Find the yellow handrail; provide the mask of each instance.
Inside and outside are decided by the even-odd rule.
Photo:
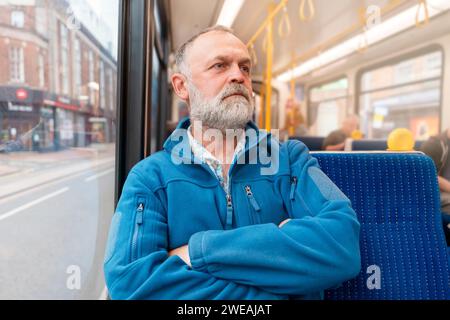
[[[295,79],[292,72],[291,76],[290,85],[290,98],[294,99],[295,97]],[[294,61],[295,55],[294,51],[293,53],[292,51],[292,61]],[[292,63],[292,70],[293,70],[295,66],[293,62]]]
[[[289,17],[286,6],[283,9],[283,16],[278,26],[278,36],[279,34],[280,38],[284,38],[288,36],[290,34],[291,30],[291,26]],[[283,30],[283,26],[285,27],[285,31]]]
[[[264,113],[265,95],[265,79],[263,79],[260,95],[260,110],[258,118],[258,127],[261,128],[264,126]]]
[[[309,21],[313,19],[315,15],[315,8],[313,2],[313,0],[302,0],[302,1],[299,8],[299,12],[300,20],[303,21]],[[305,11],[306,3],[308,3],[309,12],[309,16],[307,16],[305,15]]]
[[[429,18],[428,5],[426,0],[419,0],[419,2],[416,14],[416,19],[415,21],[416,27],[420,27],[428,23],[429,22]],[[420,15],[419,17],[422,7],[424,11],[424,20],[422,21],[420,21]]]
[[[358,54],[359,53],[363,53],[367,51],[368,47],[367,31],[365,29],[363,33],[360,37],[357,49]]]
[[[247,46],[249,46],[256,41],[256,40],[270,22],[274,23],[273,22],[273,19],[278,12],[287,4],[288,0],[281,0],[281,1],[267,17],[260,26],[255,33],[250,39],[247,43]]]
[[[346,39],[350,35],[354,33],[359,31],[364,25],[363,21],[359,21],[348,28],[342,32],[334,36],[327,40],[323,43],[315,47],[310,49],[304,53],[296,56],[294,60],[294,64],[296,65],[304,61],[317,55],[317,52],[322,51]],[[396,9],[402,5],[411,1],[407,0],[391,0],[386,6],[381,9],[381,15],[384,15]],[[273,72],[273,76],[277,76],[287,71],[291,68],[291,62],[289,64]]]
[[[271,128],[271,103],[272,83],[271,85],[272,79],[272,70],[273,48],[273,21],[274,20],[270,19],[267,25],[267,49],[266,56],[267,54],[266,64],[266,75],[265,80],[266,80],[265,103],[265,129],[270,132]],[[274,9],[273,5],[269,5],[269,17],[274,17],[273,13]]]

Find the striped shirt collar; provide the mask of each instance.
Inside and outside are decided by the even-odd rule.
[[[193,155],[201,161],[209,166],[216,176],[224,189],[228,189],[228,177],[223,176],[223,164],[212,154],[198,141],[192,136],[191,130],[192,126],[190,125],[187,130],[187,133],[190,145]],[[233,156],[233,162],[237,156],[245,147],[246,138],[245,140],[245,134],[242,134],[238,140]]]

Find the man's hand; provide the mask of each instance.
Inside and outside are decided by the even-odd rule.
[[[188,245],[185,245],[178,248],[169,251],[169,256],[173,256],[176,255],[180,257],[189,267],[193,267],[191,265],[189,253],[188,249]]]
[[[289,218],[285,220],[280,223],[279,226],[280,228],[285,224],[291,220],[291,218],[290,220]]]

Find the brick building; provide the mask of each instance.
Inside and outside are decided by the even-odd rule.
[[[0,135],[0,145],[10,141],[16,141],[26,150],[52,150],[68,147],[84,147],[94,142],[107,143],[115,141],[115,94],[117,70],[116,63],[111,46],[107,47],[76,17],[67,0],[11,0],[5,3],[0,1]],[[87,8],[90,17],[96,18],[91,9]]]

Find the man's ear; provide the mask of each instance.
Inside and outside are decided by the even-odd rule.
[[[189,93],[187,87],[187,80],[185,76],[183,74],[179,73],[174,73],[171,78],[171,82],[174,89],[174,91],[179,98],[185,101],[188,101],[189,97]]]

